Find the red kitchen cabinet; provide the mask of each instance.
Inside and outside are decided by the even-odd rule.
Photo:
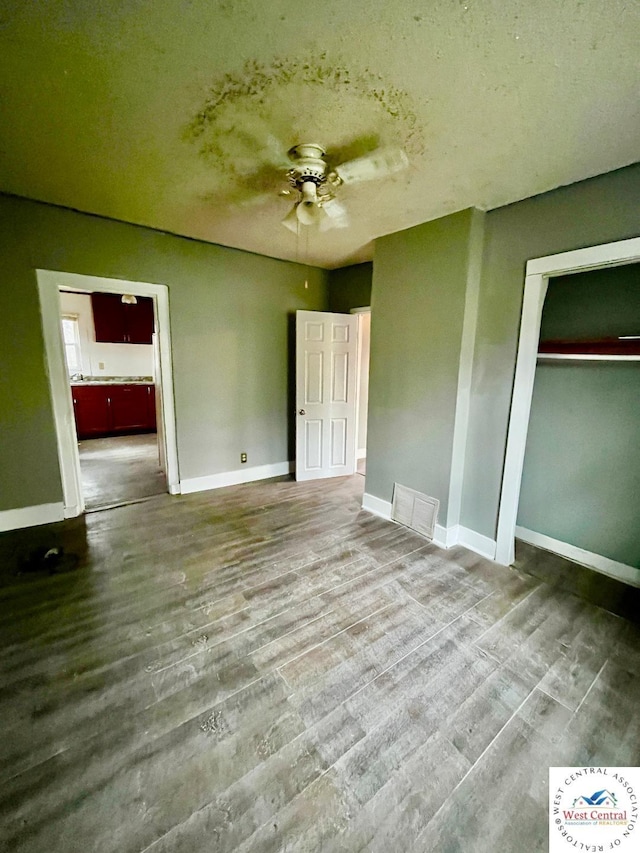
[[[97,342],[141,344],[151,344],[154,327],[154,317],[153,300],[149,297],[136,297],[136,304],[123,303],[121,295],[106,293],[96,292],[91,294],[95,333]]]
[[[109,430],[109,412],[108,397],[105,391],[105,386],[72,386],[72,397],[78,438],[89,438],[107,434]]]
[[[125,315],[120,295],[105,293],[92,293],[91,298],[95,332],[96,342],[126,343]]]
[[[110,398],[111,432],[118,433],[133,431],[148,430],[150,426],[149,408],[148,404],[149,398],[149,386],[139,385],[122,385],[110,387]]]
[[[78,439],[85,439],[93,437],[156,431],[155,396],[155,385],[124,384],[122,385],[80,385],[72,386],[72,394]]]
[[[137,304],[133,305],[127,304],[123,305],[125,316],[126,333],[128,337],[128,343],[135,344],[151,344],[154,330],[154,311],[152,298],[148,297],[137,297]]]

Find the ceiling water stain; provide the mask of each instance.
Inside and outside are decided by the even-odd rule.
[[[379,145],[402,146],[411,160],[424,152],[423,130],[419,125],[411,97],[407,91],[385,81],[382,76],[367,68],[356,69],[341,61],[330,60],[324,51],[315,58],[275,58],[268,63],[248,61],[238,73],[227,73],[212,84],[201,107],[185,129],[185,140],[198,146],[199,152],[211,171],[212,187],[233,186],[259,176],[264,187],[271,181],[269,169],[282,175],[287,166],[286,153],[292,145],[306,141],[326,145],[331,162],[335,163],[368,153]]]

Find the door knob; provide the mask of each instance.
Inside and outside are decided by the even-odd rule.
[[[307,412],[303,409],[300,409],[299,412],[300,415],[305,415],[306,413]]]

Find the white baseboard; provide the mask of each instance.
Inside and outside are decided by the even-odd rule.
[[[373,495],[364,493],[362,503],[362,508],[365,510],[386,520],[391,520],[392,504]]]
[[[293,462],[283,462],[240,469],[196,478],[181,480],[179,487],[181,495],[246,483],[284,475],[292,473],[295,467]]]
[[[367,452],[366,448],[361,448],[356,451],[356,456],[357,460],[366,459],[367,453]]]
[[[74,518],[80,516],[84,511],[84,507],[78,504],[73,504],[68,506],[64,506],[64,518]]]
[[[0,531],[6,531],[41,525],[60,521],[64,520],[65,515],[64,504],[60,502],[58,503],[51,503],[2,511],[0,513]]]
[[[495,560],[496,541],[460,525],[456,525],[446,528],[436,523],[432,543],[443,549],[448,549],[458,544],[486,558]],[[392,504],[366,492],[363,496],[362,507],[363,509],[387,520],[391,520]]]
[[[489,538],[461,525],[455,525],[446,529],[440,525],[436,525],[433,543],[442,548],[448,549],[456,545],[460,545],[488,559],[494,560],[496,551],[496,541]]]
[[[179,482],[178,484],[174,484],[170,485],[168,490],[171,495],[176,495],[181,494],[181,485]]]
[[[615,579],[640,588],[640,569],[635,568],[603,556],[588,551],[537,532],[516,525],[515,536],[523,541],[557,554]]]
[[[457,544],[458,540],[458,526],[456,525],[449,528],[446,528],[436,523],[434,531],[433,543],[439,547],[444,549],[448,549]]]
[[[490,560],[495,560],[496,550],[496,541],[465,527],[460,525],[458,529],[458,538],[457,543],[470,550]]]

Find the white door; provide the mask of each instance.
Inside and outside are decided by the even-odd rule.
[[[308,480],[353,474],[355,470],[356,432],[357,316],[324,312],[297,311],[296,324],[296,480]]]

